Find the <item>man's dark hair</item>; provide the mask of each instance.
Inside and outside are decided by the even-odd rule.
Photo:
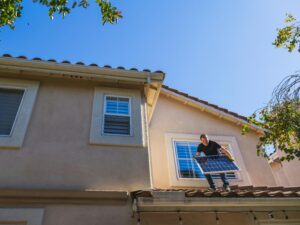
[[[201,134],[200,137],[200,139],[205,138],[207,138],[207,134]]]

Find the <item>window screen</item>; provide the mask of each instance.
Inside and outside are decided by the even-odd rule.
[[[0,135],[10,135],[20,104],[24,93],[24,90],[12,89],[0,88]]]
[[[130,99],[125,97],[106,96],[105,99],[105,107],[104,120],[103,133],[106,134],[130,135],[131,126],[130,119],[131,121],[130,108]]]
[[[196,155],[197,148],[199,144],[199,142],[191,142],[179,141],[175,141],[174,143],[175,147],[176,159],[178,176],[181,178],[204,178],[204,177],[195,161],[191,158]],[[235,179],[236,177],[235,173],[227,173],[227,178],[230,179]],[[212,177],[214,179],[220,179],[220,175],[216,174],[213,174]],[[223,146],[226,147],[228,146]]]

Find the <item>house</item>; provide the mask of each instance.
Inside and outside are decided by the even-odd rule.
[[[95,64],[85,65],[80,62],[75,64],[65,61],[59,63],[54,60],[28,59],[22,56],[18,57],[3,55],[0,60],[0,224],[55,225],[146,224],[150,225],[187,224],[247,224],[300,224],[300,187],[279,186],[270,166],[266,160],[256,156],[255,146],[261,130],[253,125],[248,136],[240,136],[240,127],[247,122],[245,117],[163,85],[164,73],[160,71],[152,72],[148,70],[141,71],[119,67],[114,69],[108,66],[100,67]],[[232,152],[241,171],[229,174],[232,186],[232,191],[205,191],[207,184],[191,159],[201,132],[205,132]]]

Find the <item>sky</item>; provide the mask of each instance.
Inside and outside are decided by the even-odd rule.
[[[276,28],[282,27],[286,13],[291,13],[300,19],[300,0],[191,0],[185,1],[171,0],[113,0],[112,2],[123,14],[124,18],[120,20],[118,24],[102,26],[99,9],[93,4],[87,9],[76,9],[63,19],[57,14],[53,20],[49,19],[47,9],[29,0],[25,0],[23,14],[17,21],[15,31],[8,28],[0,28],[0,54],[8,53],[14,56],[24,55],[30,58],[37,57],[44,59],[54,58],[59,61],[67,60],[73,63],[80,61],[87,63],[96,63],[100,66],[109,65],[113,67],[122,66],[126,68],[161,70],[166,73],[165,84],[199,98],[229,109],[240,114],[247,116],[268,102],[274,87],[285,77],[300,69],[300,53],[289,53],[283,49],[276,49],[272,44],[276,36]]]

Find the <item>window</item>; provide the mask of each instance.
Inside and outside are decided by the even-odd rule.
[[[104,134],[125,135],[131,135],[131,125],[130,98],[126,97],[106,96],[105,97],[105,103],[103,132]]]
[[[145,129],[145,105],[141,90],[137,89],[128,89],[104,87],[96,87],[95,89],[93,101],[92,115],[90,135],[90,144],[116,146],[145,147],[147,143],[146,140]]]
[[[10,79],[0,78],[0,145],[1,149],[8,148],[17,148],[21,147],[24,139],[25,135],[30,119],[36,97],[38,92],[39,82],[26,80]]]
[[[24,90],[16,89],[14,89],[0,88],[0,135],[3,136],[9,136],[11,133],[17,114],[19,108],[24,94]]]
[[[204,177],[195,161],[191,158],[196,155],[197,148],[199,144],[199,142],[175,141],[174,143],[176,155],[177,170],[177,174],[179,178],[204,178]],[[230,179],[235,179],[236,177],[235,173],[227,173],[227,178]],[[213,179],[220,179],[220,175],[216,174],[212,174]],[[222,144],[222,146],[228,149],[229,146],[227,145]]]
[[[198,165],[191,159],[193,155],[195,155],[199,141],[199,134],[170,133],[166,133],[165,136],[166,146],[168,161],[169,182],[170,186],[175,187],[204,187],[209,186],[205,178],[198,168]],[[228,173],[227,176],[230,181],[230,185],[251,185],[252,183],[239,148],[236,138],[233,136],[229,136],[209,135],[210,139],[215,141],[226,148],[231,151],[231,152],[235,158],[236,162],[240,169],[240,171],[233,173]],[[221,186],[222,182],[219,178],[218,174],[212,176],[216,181],[216,186]]]

